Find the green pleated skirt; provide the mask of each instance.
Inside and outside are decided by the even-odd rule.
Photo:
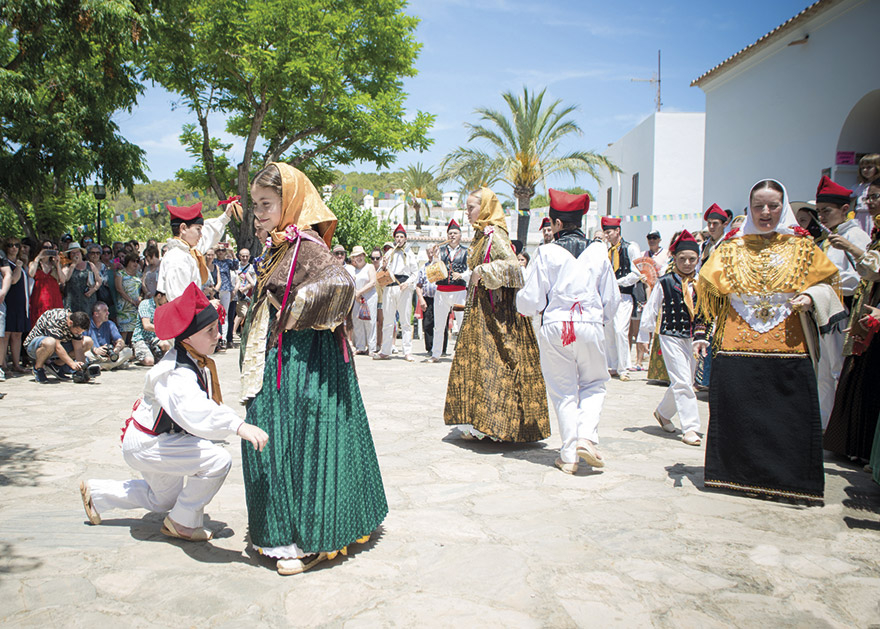
[[[374,446],[353,363],[345,363],[337,337],[332,331],[309,330],[285,332],[281,348],[283,361],[280,390],[276,387],[277,347],[267,352],[263,388],[247,406],[247,421],[263,429],[270,437],[262,453],[255,451],[250,443],[242,441],[243,471],[251,542],[262,549],[295,544],[306,553],[335,551],[374,531],[387,514],[388,508]]]

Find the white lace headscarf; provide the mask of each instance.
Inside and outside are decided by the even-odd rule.
[[[746,219],[741,229],[732,236],[732,238],[748,235],[762,235],[774,232],[781,234],[794,235],[794,229],[798,224],[794,213],[789,203],[788,195],[784,186],[776,180],[772,179],[762,179],[749,188],[750,193],[747,206]],[[779,222],[771,231],[763,231],[759,230],[752,217],[751,202],[751,191],[755,186],[764,181],[771,181],[779,185],[783,192],[783,196],[782,203],[783,207]]]

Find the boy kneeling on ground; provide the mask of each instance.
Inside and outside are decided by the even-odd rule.
[[[80,482],[83,504],[90,524],[101,524],[101,514],[107,510],[142,508],[152,511],[169,511],[161,530],[166,535],[191,541],[208,541],[214,533],[202,527],[205,507],[219,490],[231,467],[231,458],[227,451],[213,442],[235,433],[262,452],[269,436],[260,428],[244,422],[233,409],[223,404],[215,365],[210,357],[218,342],[218,313],[195,284],[190,284],[181,296],[156,309],[154,321],[156,334],[161,339],[174,339],[174,346],[147,374],[142,396],[136,403],[124,428],[122,444],[125,461],[143,476],[143,480],[93,480]]]

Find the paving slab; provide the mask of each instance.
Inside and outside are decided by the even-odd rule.
[[[82,478],[131,478],[121,456],[119,432],[142,386],[146,367],[104,374],[95,383],[38,385],[27,375],[0,384],[7,395],[0,408],[0,622],[3,627],[176,627],[307,626],[359,628],[380,626],[635,627],[714,627],[741,626],[880,627],[880,490],[859,467],[834,458],[826,460],[826,506],[810,508],[703,490],[703,451],[661,431],[650,413],[666,391],[637,373],[631,382],[610,381],[599,435],[608,466],[600,472],[583,468],[571,477],[552,467],[560,441],[551,409],[552,436],[542,443],[518,445],[460,441],[442,420],[450,359],[436,364],[355,359],[390,506],[390,514],[370,541],[302,576],[282,577],[249,550],[239,439],[226,440],[235,466],[208,510],[208,526],[219,532],[212,542],[200,545],[171,540],[159,533],[163,515],[134,511],[111,512],[96,528],[86,523],[77,486]],[[237,350],[216,356],[226,400],[238,399]],[[704,394],[698,402],[704,427],[709,417]]]

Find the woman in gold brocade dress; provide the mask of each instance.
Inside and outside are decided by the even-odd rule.
[[[444,417],[446,425],[464,425],[459,435],[465,439],[489,437],[497,441],[528,442],[540,440],[551,436],[545,384],[541,372],[537,342],[531,322],[517,313],[515,300],[516,292],[523,284],[522,270],[510,244],[503,209],[495,194],[486,187],[471,193],[467,200],[468,218],[477,231],[468,256],[468,266],[472,271],[464,318],[456,346],[448,384]]]
[[[730,232],[699,272],[698,291],[699,310],[705,324],[715,323],[715,347],[709,392],[710,419],[707,437],[704,483],[710,487],[819,503],[823,502],[824,480],[822,441],[816,378],[808,344],[814,325],[807,312],[838,302],[836,267],[797,224],[783,186],[775,180],[762,180],[750,190],[748,217],[742,228]],[[698,327],[694,345],[701,354],[707,350],[706,329]]]

